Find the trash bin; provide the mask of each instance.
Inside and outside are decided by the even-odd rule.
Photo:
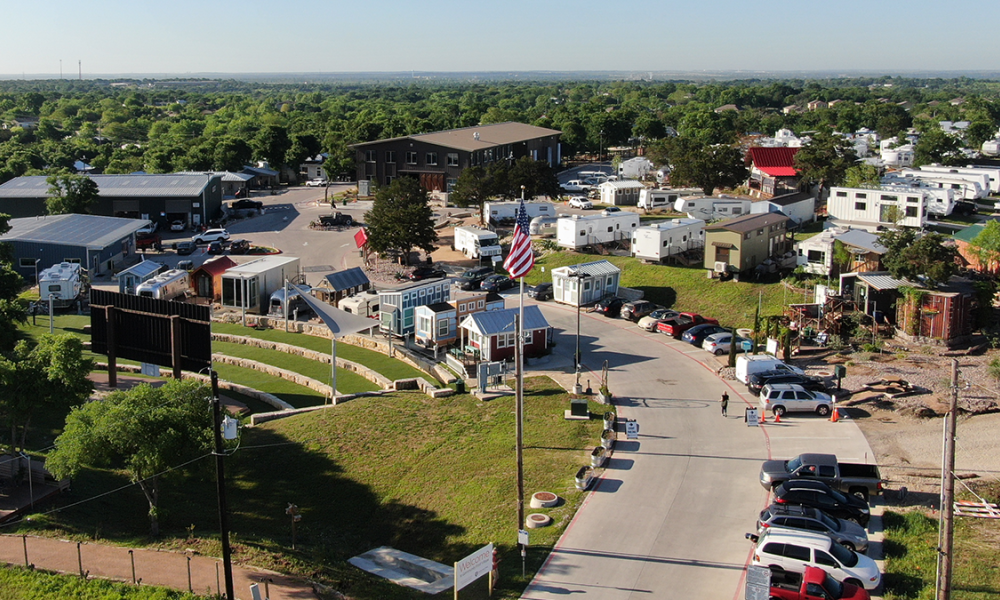
[[[456,392],[460,394],[464,394],[465,392],[465,383],[464,379],[458,379],[455,384],[455,388]]]

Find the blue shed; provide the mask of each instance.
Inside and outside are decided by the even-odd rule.
[[[152,261],[143,260],[134,265],[119,272],[115,277],[119,283],[119,292],[125,294],[134,294],[136,287],[143,282],[154,277],[161,272],[165,265]]]

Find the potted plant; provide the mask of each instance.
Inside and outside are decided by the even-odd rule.
[[[606,430],[610,429],[613,430],[615,429],[617,417],[615,411],[606,411],[603,417],[604,425],[604,429]]]
[[[608,450],[602,446],[596,446],[591,453],[591,466],[596,468],[604,465],[608,457]]]
[[[589,487],[593,479],[593,468],[588,466],[583,466],[578,471],[575,478],[575,481],[577,489],[583,491]]]
[[[616,440],[617,435],[615,431],[608,429],[609,430],[604,430],[601,436],[601,445],[608,450],[612,449]]]
[[[612,395],[608,388],[606,383],[599,388],[598,397],[598,402],[605,404],[611,404]]]

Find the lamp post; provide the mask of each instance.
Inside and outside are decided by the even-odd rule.
[[[599,144],[599,148],[598,163],[601,164],[603,157],[603,137],[604,133],[603,129],[599,132],[600,139]]]
[[[575,373],[576,377],[573,391],[576,395],[582,393],[582,387],[580,383],[580,379],[582,358],[580,346],[581,315],[582,295],[583,290],[582,285],[582,281],[591,277],[589,274],[574,271],[568,275],[576,280],[577,329],[576,334],[576,349],[574,357]]]

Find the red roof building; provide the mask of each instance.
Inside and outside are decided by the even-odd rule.
[[[194,295],[203,298],[209,298],[215,301],[221,301],[221,277],[224,272],[238,263],[226,256],[219,256],[204,263],[192,272],[191,281]]]
[[[747,151],[746,162],[750,169],[750,177],[748,181],[751,196],[767,199],[778,195],[797,191],[799,178],[798,173],[794,166],[794,157],[800,148],[778,147],[752,147]]]

